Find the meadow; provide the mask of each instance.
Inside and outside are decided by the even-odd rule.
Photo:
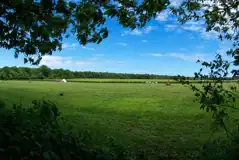
[[[68,82],[74,82],[91,83],[145,83],[149,82],[154,83],[164,84],[168,82],[176,84],[180,83],[179,82],[173,79],[110,79],[104,78],[106,79],[100,78],[76,78],[72,79],[67,79]],[[189,82],[193,83],[197,83],[204,82],[201,80],[188,80]],[[232,83],[237,82],[237,80],[225,80],[224,83]],[[57,81],[54,79],[44,79],[44,81]],[[31,81],[43,81],[38,79],[34,80],[34,79]]]
[[[164,84],[142,84],[108,83],[63,83],[36,81],[0,81],[0,99],[3,99],[9,107],[14,103],[19,103],[20,101],[24,104],[29,104],[32,100],[39,99],[51,100],[57,103],[63,116],[68,118],[70,125],[71,123],[76,131],[87,131],[90,135],[89,145],[96,147],[100,147],[104,146],[107,150],[106,138],[110,136],[114,139],[116,143],[133,152],[143,151],[149,159],[157,159],[160,157],[164,157],[172,156],[168,159],[183,159],[186,157],[196,157],[200,150],[203,144],[207,142],[211,134],[211,115],[200,109],[198,103],[194,101],[194,97],[191,90],[179,84],[173,84],[169,87]],[[58,95],[63,92],[64,96]]]
[[[172,79],[107,79],[91,78],[76,78],[74,79],[68,79],[68,81],[73,82],[86,82],[93,83],[91,82],[98,83],[140,83],[151,82],[164,83],[168,82],[168,81],[172,83],[176,83],[176,81]]]

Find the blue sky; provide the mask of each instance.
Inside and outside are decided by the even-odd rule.
[[[123,73],[141,73],[160,74],[175,75],[179,74],[183,75],[190,76],[201,67],[196,62],[197,59],[212,60],[216,52],[222,53],[230,47],[230,43],[217,41],[217,35],[213,32],[208,33],[204,31],[204,26],[203,22],[190,22],[184,25],[178,24],[175,18],[171,16],[168,11],[165,11],[157,16],[156,20],[152,20],[149,24],[142,29],[138,29],[131,31],[118,25],[118,22],[114,20],[107,21],[107,25],[109,30],[109,37],[102,42],[102,44],[89,44],[84,47],[79,44],[74,37],[64,40],[63,49],[61,52],[56,52],[51,56],[44,56],[41,64],[47,65],[51,68],[61,68],[73,70],[84,71],[120,72]],[[0,50],[0,67],[5,66],[29,66],[28,64],[24,64],[22,58],[14,59],[14,51],[10,50],[1,49]]]

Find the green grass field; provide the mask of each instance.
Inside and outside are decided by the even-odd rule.
[[[108,79],[92,78],[76,78],[74,79],[67,79],[68,82],[73,82],[90,83],[142,83],[151,82],[155,83],[155,82],[159,84],[166,84],[168,82],[172,83],[176,83],[178,84],[179,82],[173,79]],[[235,80],[226,80],[223,82],[227,83],[238,82]],[[192,83],[198,83],[202,81],[196,80],[188,80]],[[43,81],[57,81],[54,79],[46,79]],[[33,81],[35,81],[34,79]],[[37,81],[39,81],[38,79]]]
[[[168,81],[173,82],[171,83],[176,83],[176,81],[172,79],[145,79],[107,79],[91,78],[79,78],[75,79],[70,79],[67,81],[78,82],[99,82],[104,83],[108,82],[112,83],[116,82],[114,83],[140,83],[151,82],[166,83]]]
[[[179,84],[174,84],[171,86],[166,86],[163,84],[153,85],[143,84],[91,83],[64,83],[32,81],[33,82],[23,81],[0,81],[0,98],[6,101],[9,106],[20,101],[25,104],[29,104],[32,100],[44,98],[56,102],[59,106],[63,115],[67,117],[77,131],[88,130],[92,137],[91,141],[96,147],[101,144],[107,147],[104,143],[106,136],[112,136],[116,142],[122,145],[130,150],[135,152],[144,150],[144,151],[150,159],[157,159],[168,154],[172,156],[176,159],[181,157],[183,160],[185,156],[192,157],[196,155],[201,147],[209,138],[211,131],[210,127],[211,123],[211,116],[203,111],[199,109],[199,104],[193,101],[194,97],[191,91]],[[64,92],[65,96],[59,96],[59,92]]]

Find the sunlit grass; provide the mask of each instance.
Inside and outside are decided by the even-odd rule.
[[[6,101],[9,106],[20,101],[24,104],[28,104],[35,99],[47,99],[56,102],[59,106],[63,116],[67,116],[69,120],[76,130],[80,131],[85,130],[89,131],[92,137],[92,144],[101,145],[107,136],[112,136],[116,142],[133,151],[144,151],[153,159],[159,156],[164,152],[166,154],[171,154],[175,153],[178,157],[185,156],[185,154],[196,154],[204,143],[207,141],[210,135],[211,116],[203,111],[199,109],[199,104],[193,101],[194,97],[191,91],[179,84],[172,84],[170,87],[163,84],[156,84],[152,85],[146,84],[132,84],[90,83],[66,83],[27,81],[8,81],[4,82],[0,82],[0,98]],[[64,97],[59,95],[60,91],[64,93]]]

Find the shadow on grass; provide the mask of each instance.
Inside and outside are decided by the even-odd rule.
[[[210,135],[210,117],[203,113],[199,113],[194,115],[190,114],[168,114],[160,112],[147,111],[143,113],[139,111],[130,111],[126,112],[114,110],[110,108],[91,107],[87,108],[83,108],[77,109],[77,111],[71,114],[64,114],[72,125],[78,130],[85,129],[91,133],[93,144],[102,144],[102,142],[106,136],[111,136],[119,143],[134,152],[143,151],[152,159],[162,158],[166,159],[171,157],[173,159],[193,158],[197,157],[202,145],[207,141]]]

